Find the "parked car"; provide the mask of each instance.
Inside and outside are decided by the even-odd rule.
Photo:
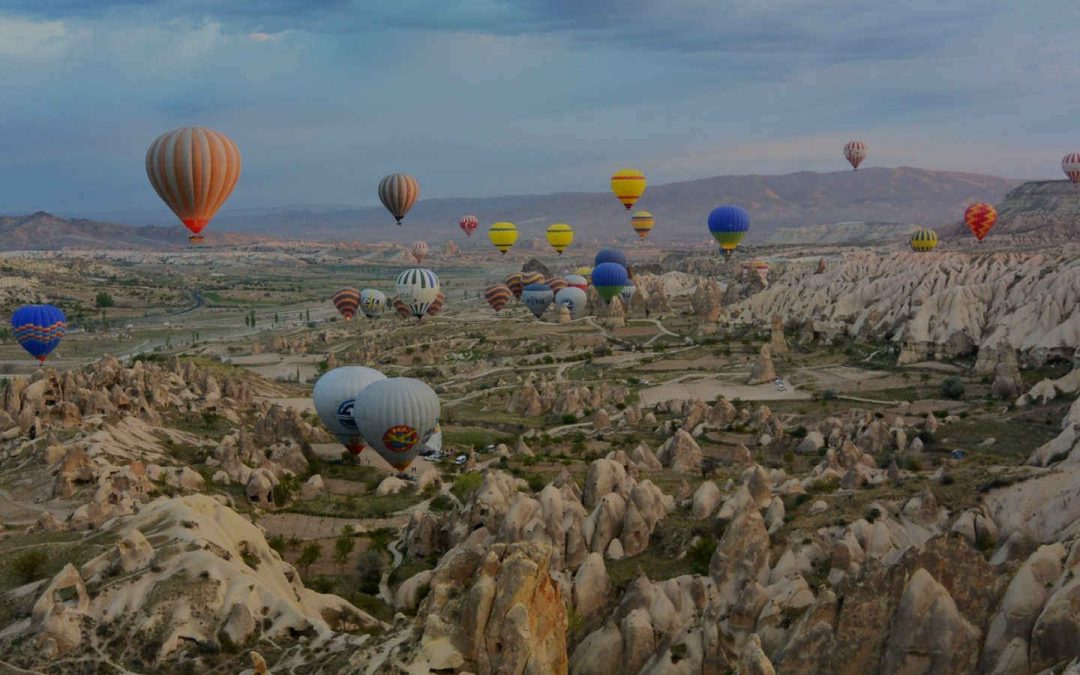
[[[468,459],[468,455],[462,454],[457,456],[455,460],[455,464],[460,465],[464,465]]]

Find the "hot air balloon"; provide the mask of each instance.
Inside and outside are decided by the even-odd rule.
[[[623,204],[628,211],[634,204],[642,195],[646,187],[646,178],[644,174],[634,169],[621,169],[613,174],[611,178],[611,188],[615,195]]]
[[[386,304],[387,299],[384,293],[375,289],[364,289],[360,294],[360,310],[369,318],[376,318],[383,310]]]
[[[844,147],[843,152],[845,157],[853,167],[856,171],[859,166],[865,159],[868,153],[868,147],[863,141],[850,141]]]
[[[459,226],[465,233],[467,237],[471,237],[472,233],[478,228],[479,221],[476,215],[466,214],[459,221]]]
[[[767,283],[767,277],[769,266],[767,262],[760,260],[751,260],[740,265],[740,276],[745,277],[749,274],[757,274],[763,284]]]
[[[593,268],[589,266],[582,266],[577,268],[574,272],[574,274],[584,277],[587,281],[590,281]]]
[[[1074,185],[1080,184],[1080,153],[1073,153],[1066,154],[1061,162],[1062,170]]]
[[[15,338],[26,351],[43,364],[47,357],[59,344],[66,332],[67,324],[63,311],[53,305],[25,305],[14,311],[11,320],[12,330]]]
[[[574,235],[573,229],[569,224],[563,223],[558,223],[548,226],[546,233],[546,237],[549,244],[560,255],[572,243]]]
[[[504,255],[514,244],[517,240],[518,236],[517,228],[512,222],[501,221],[493,224],[489,229],[489,238],[493,245]]]
[[[622,302],[624,306],[628,306],[636,290],[635,285],[627,283],[622,288],[619,293]]]
[[[380,182],[378,188],[379,198],[385,208],[395,217],[397,224],[401,225],[402,220],[419,197],[419,184],[414,178],[404,173],[394,173],[383,178]]]
[[[913,251],[920,252],[928,252],[934,250],[938,243],[938,238],[936,234],[933,230],[925,228],[920,228],[911,236],[910,245]]]
[[[600,250],[596,255],[594,261],[594,266],[598,266],[601,264],[611,262],[616,263],[625,268],[629,265],[626,255],[621,250],[609,248],[605,248]]]
[[[427,309],[426,314],[433,317],[438,315],[444,307],[445,301],[445,295],[440,291],[434,300]]]
[[[356,396],[354,407],[354,417],[360,434],[371,447],[392,466],[399,471],[404,471],[411,463],[419,451],[433,434],[439,422],[440,408],[439,398],[433,389],[423,382],[409,378],[389,378],[371,383]]]
[[[632,227],[641,240],[645,240],[649,235],[654,226],[655,220],[653,214],[647,211],[639,211],[632,214],[631,219],[631,223]]]
[[[333,369],[321,376],[315,384],[312,397],[315,409],[323,424],[352,454],[359,454],[364,447],[364,442],[356,425],[354,413],[354,403],[356,396],[368,386],[374,382],[387,379],[384,374],[374,369],[358,366],[347,366]]]
[[[732,205],[726,205],[715,208],[708,216],[708,229],[723,251],[725,256],[729,257],[738,244],[743,238],[749,228],[750,221],[748,213],[742,208]]]
[[[592,275],[592,283],[601,297],[608,303],[617,295],[619,295],[622,289],[626,284],[628,277],[625,267],[615,262],[605,262],[594,267]]]
[[[524,288],[523,277],[522,272],[514,272],[507,276],[505,280],[505,283],[515,298],[519,300]]]
[[[434,431],[429,439],[425,442],[424,447],[435,452],[441,452],[443,445],[443,433],[440,424],[437,423]]]
[[[339,312],[347,321],[351,321],[356,314],[360,301],[360,293],[357,289],[350,287],[343,287],[334,292],[331,300]]]
[[[554,299],[556,307],[567,307],[573,319],[580,318],[586,314],[588,298],[585,289],[574,286],[567,286],[556,294]]]
[[[529,272],[522,272],[522,282],[524,286],[535,284],[543,283],[545,280],[544,274],[538,271],[531,271]]]
[[[410,254],[417,264],[422,264],[424,260],[428,257],[430,249],[428,244],[423,241],[415,241],[410,248]]]
[[[997,221],[997,213],[995,208],[991,204],[979,202],[970,206],[965,210],[964,218],[969,228],[978,240],[982,241],[987,234]]]
[[[189,239],[193,244],[203,241],[202,231],[229,197],[237,182],[241,171],[241,157],[237,147],[225,134],[201,127],[182,127],[161,135],[150,145],[146,155],[146,170],[150,183],[159,196],[191,232]]]
[[[550,287],[553,293],[557,293],[568,285],[565,279],[560,277],[556,277],[551,279],[547,279],[545,283]]]
[[[429,269],[421,268],[411,268],[405,270],[398,275],[396,282],[397,293],[400,300],[408,306],[413,316],[418,319],[422,318],[430,306],[437,298],[440,292],[440,283],[437,275]]]
[[[583,291],[587,290],[588,284],[586,277],[579,274],[566,275],[565,279],[567,286],[578,288]]]
[[[496,313],[502,310],[508,303],[512,295],[511,291],[506,284],[496,284],[487,288],[485,292],[485,299]]]
[[[395,298],[392,306],[398,315],[402,318],[410,318],[412,315],[412,311],[409,305],[408,305],[399,298]]]
[[[522,301],[538,320],[550,306],[554,298],[554,294],[551,289],[547,284],[539,283],[534,283],[526,286],[522,295]]]

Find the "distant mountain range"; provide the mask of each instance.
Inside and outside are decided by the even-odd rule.
[[[837,237],[820,226],[870,223],[877,236],[892,224],[908,227],[913,224],[942,228],[958,223],[967,204],[976,201],[999,202],[1023,181],[979,174],[933,171],[907,167],[875,168],[827,173],[803,172],[781,175],[721,176],[690,181],[649,186],[636,208],[651,211],[657,218],[652,240],[673,243],[691,243],[707,241],[706,217],[713,207],[730,202],[750,210],[752,224],[748,242],[791,241],[788,228],[817,228],[811,239],[831,242]],[[206,231],[209,243],[247,243],[271,238],[313,240],[390,241],[409,242],[421,238],[433,243],[463,238],[456,222],[464,213],[476,213],[482,221],[476,238],[483,238],[487,225],[499,219],[517,223],[523,242],[539,237],[551,222],[571,222],[581,241],[634,241],[627,211],[607,192],[421,200],[413,207],[400,228],[382,207],[229,210],[228,205]],[[26,216],[0,216],[0,249],[121,248],[186,247],[186,231],[179,225],[142,227],[81,219],[66,219],[40,212]]]

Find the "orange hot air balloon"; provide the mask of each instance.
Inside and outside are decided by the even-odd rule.
[[[237,182],[241,169],[241,157],[237,147],[225,134],[201,127],[182,127],[161,135],[150,146],[146,155],[146,172],[151,184],[159,196],[191,232],[190,241],[196,243],[203,241],[202,231],[229,197]]]
[[[991,204],[979,202],[969,206],[965,212],[964,218],[969,228],[978,240],[982,241],[996,222],[997,218],[997,211]]]

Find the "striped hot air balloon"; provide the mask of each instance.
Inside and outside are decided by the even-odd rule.
[[[478,228],[479,222],[478,217],[474,215],[468,214],[463,216],[459,221],[459,226],[465,233],[467,237],[471,237],[472,233]]]
[[[486,288],[484,297],[493,310],[497,313],[503,309],[508,304],[512,294],[510,288],[505,284],[496,284]]]
[[[360,304],[361,296],[360,291],[351,287],[343,287],[334,292],[331,300],[339,312],[347,321],[351,321],[354,317]]]
[[[426,311],[426,314],[433,317],[439,315],[445,304],[445,295],[440,291],[433,302],[429,306]]]
[[[388,211],[395,217],[397,224],[401,225],[402,220],[419,197],[419,184],[414,178],[404,173],[394,173],[383,178],[380,182],[378,188],[378,195],[381,202]]]
[[[409,305],[408,305],[399,298],[395,298],[392,306],[398,315],[402,318],[410,318],[412,315],[412,311]]]
[[[387,301],[386,295],[381,291],[374,289],[364,289],[360,294],[360,310],[369,318],[376,318],[383,310]]]
[[[415,241],[410,247],[410,254],[417,264],[422,264],[424,260],[428,257],[430,249],[429,245],[423,241]]]
[[[557,293],[568,285],[567,281],[560,277],[556,277],[551,279],[546,280],[547,285],[552,289],[553,293]]]
[[[505,278],[505,283],[515,298],[516,299],[520,299],[524,287],[523,276],[522,272],[513,272]]]
[[[749,215],[744,209],[733,205],[724,205],[713,210],[708,217],[708,229],[723,251],[725,257],[729,257],[748,231],[750,223]]]
[[[964,216],[964,220],[978,241],[982,241],[987,234],[997,221],[997,213],[995,208],[991,204],[981,202],[973,204],[966,209]]]
[[[155,191],[191,233],[189,239],[193,244],[203,241],[202,231],[229,197],[239,178],[242,163],[238,147],[223,133],[200,127],[182,127],[161,135],[148,148],[145,161],[147,176]]]
[[[563,223],[555,223],[548,227],[546,233],[546,238],[549,244],[560,256],[572,242],[575,235],[572,228],[569,224]]]
[[[856,171],[859,166],[865,159],[868,153],[868,146],[863,141],[849,141],[844,147],[843,152],[845,157],[853,167]]]
[[[641,240],[645,240],[649,235],[655,224],[655,219],[652,213],[645,211],[637,211],[631,217],[631,223],[632,227]]]
[[[436,300],[440,292],[440,282],[437,275],[429,269],[421,268],[412,268],[405,270],[398,275],[396,285],[398,297],[410,308],[412,315],[418,319],[423,317],[432,303]]]
[[[493,224],[489,229],[489,238],[493,245],[504,255],[514,244],[517,240],[518,236],[518,232],[515,223],[501,221]]]
[[[621,169],[613,174],[610,181],[612,191],[626,209],[630,210],[646,189],[646,176],[641,172],[634,169]]]
[[[522,284],[527,287],[532,284],[537,284],[542,283],[546,280],[544,276],[541,272],[535,271],[529,272],[522,272]]]
[[[1064,156],[1061,163],[1062,169],[1065,174],[1074,185],[1080,184],[1080,153],[1073,152]]]
[[[933,230],[925,228],[920,228],[913,233],[910,240],[910,245],[913,251],[918,252],[928,252],[934,250],[938,243],[938,239],[937,235]]]
[[[13,335],[23,348],[43,364],[47,357],[60,343],[66,332],[66,318],[62,310],[52,305],[25,305],[14,311],[11,320]]]

